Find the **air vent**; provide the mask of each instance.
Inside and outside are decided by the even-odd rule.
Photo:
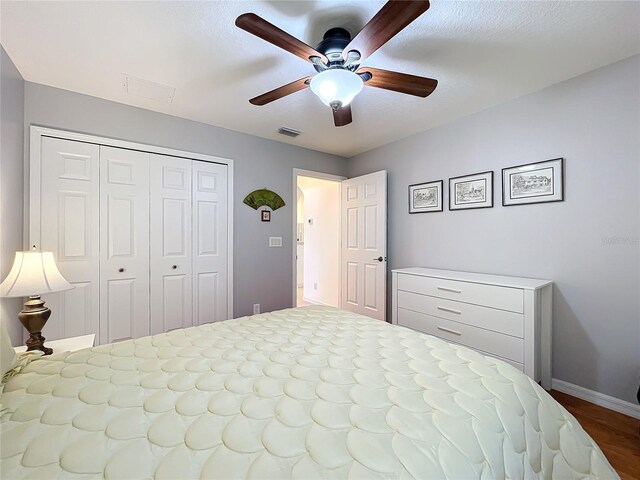
[[[302,132],[286,127],[281,127],[278,131],[278,133],[286,136],[294,138],[300,135],[301,133]]]
[[[175,88],[170,86],[161,84],[140,78],[125,74],[124,73],[122,85],[124,92],[130,95],[136,96],[164,103],[172,104],[175,92]]]

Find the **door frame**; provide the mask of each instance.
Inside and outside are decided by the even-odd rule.
[[[292,306],[297,307],[297,263],[296,259],[297,255],[297,186],[298,177],[308,177],[339,182],[345,181],[348,177],[337,175],[303,169],[293,168],[292,206],[292,252]],[[339,227],[338,234],[338,241],[341,246],[341,227]],[[338,289],[341,296],[341,275],[339,275],[339,280]],[[338,266],[340,269],[341,261],[341,253],[339,250]],[[341,208],[341,197],[340,202],[339,208]]]
[[[64,130],[32,125],[30,129],[30,150],[29,191],[24,193],[29,197],[25,201],[25,228],[29,228],[24,237],[29,239],[29,246],[40,244],[40,224],[35,220],[40,218],[41,192],[41,167],[42,159],[41,144],[42,137],[52,137],[62,139],[158,154],[227,165],[227,198],[228,218],[227,231],[228,253],[227,266],[228,270],[227,307],[228,318],[233,318],[233,207],[234,163],[231,159],[157,146]]]

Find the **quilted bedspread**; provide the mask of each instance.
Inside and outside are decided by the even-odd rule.
[[[510,479],[535,478],[618,478],[602,453],[574,418],[528,377],[506,363],[414,331],[339,310],[323,307],[303,307],[231,320],[35,360],[7,383],[1,398],[1,478],[118,478],[122,479],[261,478],[395,478]]]

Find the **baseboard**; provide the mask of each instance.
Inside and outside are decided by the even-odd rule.
[[[573,384],[553,378],[552,381],[552,389],[581,399],[609,409],[635,418],[640,420],[640,405],[635,404]]]
[[[336,306],[332,305],[315,300],[313,300],[303,296],[303,301],[313,305],[318,305],[323,306],[334,307]]]

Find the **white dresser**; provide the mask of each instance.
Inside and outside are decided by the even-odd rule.
[[[404,326],[433,335],[453,343],[461,344],[510,363],[537,381],[548,391],[551,387],[552,303],[552,281],[536,279],[421,268],[392,270],[392,323]]]

